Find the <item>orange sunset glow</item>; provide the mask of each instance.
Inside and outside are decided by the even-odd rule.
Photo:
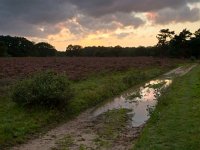
[[[200,24],[200,2],[197,0],[192,1],[188,0],[186,1],[178,0],[174,1],[170,0],[170,1],[165,0],[161,2],[157,2],[153,0],[144,0],[140,1],[136,0],[131,1],[127,0],[123,1],[117,0],[101,1],[101,3],[97,0],[92,1],[86,0],[82,2],[69,0],[65,1],[57,1],[49,0],[41,3],[39,0],[33,2],[25,3],[21,0],[15,7],[9,5],[9,1],[3,0],[5,1],[0,4],[3,12],[11,17],[1,16],[0,26],[1,24],[0,34],[4,35],[23,36],[35,42],[41,41],[48,42],[53,45],[57,49],[64,52],[68,44],[76,44],[84,46],[113,46],[120,45],[126,47],[149,46],[154,46],[157,42],[156,36],[161,29],[165,28],[169,28],[177,33],[181,32],[181,29],[186,28],[193,32],[199,28]],[[5,22],[10,22],[9,25]],[[153,2],[155,5],[151,5]],[[15,24],[14,26],[10,24]]]

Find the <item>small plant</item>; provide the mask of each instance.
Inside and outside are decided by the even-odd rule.
[[[17,103],[20,106],[25,107],[29,106],[30,107],[44,107],[49,109],[56,108],[62,108],[66,106],[69,100],[72,96],[72,91],[70,87],[70,83],[66,76],[62,75],[59,75],[51,71],[46,71],[44,72],[38,73],[34,75],[30,78],[25,79],[19,82],[15,85],[12,93],[12,97],[13,101]]]

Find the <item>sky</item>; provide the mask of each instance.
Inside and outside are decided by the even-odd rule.
[[[69,44],[76,44],[84,46],[113,46],[120,45],[126,47],[149,46],[155,45],[157,42],[156,35],[159,33],[160,29],[167,28],[174,31],[178,34],[182,29],[186,28],[193,32],[200,28],[200,0],[0,0],[0,35],[23,36],[35,42],[47,42],[55,46],[57,50],[64,51]]]

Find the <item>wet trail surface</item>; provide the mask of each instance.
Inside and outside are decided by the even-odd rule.
[[[25,144],[11,148],[14,150],[49,150],[64,149],[59,147],[58,143],[67,137],[70,137],[70,139],[73,139],[73,143],[64,146],[71,150],[79,150],[83,144],[85,149],[103,149],[94,142],[97,136],[95,131],[98,130],[99,123],[97,123],[96,118],[101,115],[111,110],[117,109],[121,109],[121,108],[130,110],[128,113],[130,120],[126,127],[120,134],[119,138],[115,141],[110,149],[117,150],[125,150],[130,149],[134,141],[139,135],[146,122],[149,118],[151,113],[156,106],[158,97],[161,96],[163,90],[170,86],[174,79],[178,76],[183,76],[197,65],[189,65],[191,66],[180,67],[171,71],[156,79],[150,81],[143,85],[140,85],[123,93],[123,94],[113,99],[112,99],[101,105],[86,111],[74,119],[56,128],[51,130],[46,134],[38,138],[39,139],[32,140]]]

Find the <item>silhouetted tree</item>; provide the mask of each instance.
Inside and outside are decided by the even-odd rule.
[[[82,49],[82,46],[78,45],[68,45],[67,49],[65,50],[70,51],[78,51]]]
[[[191,39],[192,34],[189,30],[185,29],[183,31],[178,34],[180,35],[175,35],[173,39],[170,42],[171,49],[170,52],[171,55],[177,57],[187,57],[187,53],[189,52],[187,52],[189,48],[189,43]]]
[[[158,42],[155,49],[154,48],[155,52],[153,52],[157,55],[162,56],[168,56],[169,54],[169,45],[170,41],[174,36],[175,32],[173,31],[168,30],[170,29],[163,29],[161,30],[160,30],[159,34],[156,36],[158,40]]]
[[[6,46],[8,49],[7,48],[7,53],[12,56],[16,57],[20,56],[21,57],[25,56],[29,56],[32,50],[34,43],[26,39],[27,38],[19,37],[4,36],[0,36],[0,41],[4,42]]]
[[[190,42],[189,43],[190,50],[189,51],[189,56],[192,56],[198,58],[200,57],[200,29],[199,29],[194,33],[194,37],[192,37]]]
[[[39,56],[43,57],[50,56],[57,56],[62,57],[67,56],[74,57],[72,56],[106,57],[137,56],[152,56],[175,57],[187,57],[185,58],[193,57],[200,58],[200,29],[196,31],[193,35],[189,30],[185,29],[177,35],[175,35],[175,32],[168,29],[162,29],[157,36],[158,44],[154,46],[150,47],[142,47],[144,46],[136,47],[124,47],[118,46],[112,47],[96,46],[84,47],[84,48],[79,45],[70,45],[66,48],[66,52],[58,52],[53,46],[48,43],[43,42],[36,44],[22,37],[0,36],[0,40],[5,44],[0,43],[0,55],[5,57],[5,50],[7,47],[7,55],[16,57],[23,56]]]
[[[82,49],[82,46],[78,45],[70,45],[72,44],[68,45],[68,47],[66,49],[66,55],[69,56],[80,56],[81,54],[80,53]]]
[[[161,30],[160,31],[160,32],[157,36],[158,42],[157,46],[160,47],[165,47],[169,45],[169,42],[173,37],[175,33],[174,31],[170,31],[169,29],[163,29]]]
[[[44,42],[40,42],[40,43],[34,45],[34,47],[38,52],[39,56],[44,57],[51,56],[55,56],[56,54],[56,50],[53,46],[48,43]]]
[[[196,30],[198,31],[195,31],[194,36],[195,34],[195,38],[200,38],[200,29]]]

